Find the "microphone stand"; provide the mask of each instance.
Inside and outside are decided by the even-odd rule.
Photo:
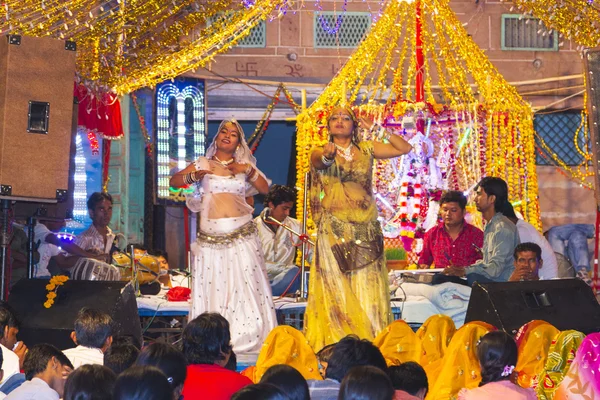
[[[301,249],[301,278],[300,295],[297,301],[300,302],[306,302],[307,298],[307,294],[305,290],[306,281],[305,272],[306,251],[306,247],[307,243],[303,239]],[[308,209],[307,211],[308,195],[308,190],[309,184],[310,172],[306,172],[304,178],[303,209],[303,214],[302,233],[306,238],[307,223]],[[313,246],[314,246],[314,242],[310,242]]]

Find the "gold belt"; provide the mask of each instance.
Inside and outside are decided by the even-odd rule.
[[[258,234],[258,230],[253,220],[236,230],[227,234],[211,234],[200,231],[197,238],[200,245],[204,247],[206,246],[222,248],[231,247],[236,240],[252,236]]]

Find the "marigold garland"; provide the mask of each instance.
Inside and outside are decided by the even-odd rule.
[[[46,290],[48,291],[46,298],[46,302],[43,304],[45,308],[51,308],[54,303],[57,296],[57,292],[59,287],[65,284],[69,280],[68,276],[62,275],[58,275],[51,278],[49,282],[46,286]]]

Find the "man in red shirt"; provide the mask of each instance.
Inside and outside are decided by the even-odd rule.
[[[436,268],[445,268],[450,266],[459,267],[465,267],[473,264],[482,257],[481,251],[484,235],[481,230],[465,221],[467,199],[463,193],[458,191],[447,191],[440,200],[440,212],[442,220],[439,224],[426,232],[424,239],[424,246],[419,258],[419,268],[428,268],[433,263]],[[441,283],[449,281],[445,276],[435,276],[434,283]]]
[[[229,400],[233,394],[243,387],[252,384],[250,379],[224,367],[230,358],[232,348],[228,321],[218,313],[209,313],[205,312],[190,322],[185,328],[182,336],[183,352],[188,362],[187,373],[182,394],[185,399],[196,399]]]

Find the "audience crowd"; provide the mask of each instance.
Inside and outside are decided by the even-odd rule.
[[[229,322],[218,313],[203,313],[186,325],[179,348],[162,342],[150,343],[140,350],[135,338],[113,335],[114,327],[110,316],[98,310],[84,308],[79,313],[71,336],[75,347],[62,351],[49,344],[35,344],[26,350],[20,367],[19,356],[5,346],[7,335],[17,336],[19,328],[18,320],[8,305],[0,303],[0,329],[2,333],[0,359],[0,397],[12,400],[40,399],[45,400],[171,400],[194,399],[273,400],[411,400],[456,398],[460,400],[501,398],[506,399],[589,399],[599,395],[599,383],[590,367],[596,368],[600,345],[600,334],[585,335],[574,331],[561,332],[543,321],[533,321],[522,328],[515,338],[485,323],[468,323],[457,331],[447,316],[435,315],[415,333],[402,321],[395,321],[373,342],[351,335],[314,353],[305,345],[306,339],[292,327],[278,327],[267,338],[256,365],[239,373],[232,350]],[[406,336],[393,349],[389,344],[376,346],[400,335]],[[543,357],[520,356],[534,345]],[[554,384],[552,391],[538,379],[550,379]],[[538,339],[553,336],[552,345]],[[559,391],[563,378],[570,386]],[[573,384],[583,397],[574,394]],[[559,397],[562,392],[570,393],[567,397]],[[16,342],[12,346],[16,351],[20,348]],[[531,339],[531,345],[522,343]]]

